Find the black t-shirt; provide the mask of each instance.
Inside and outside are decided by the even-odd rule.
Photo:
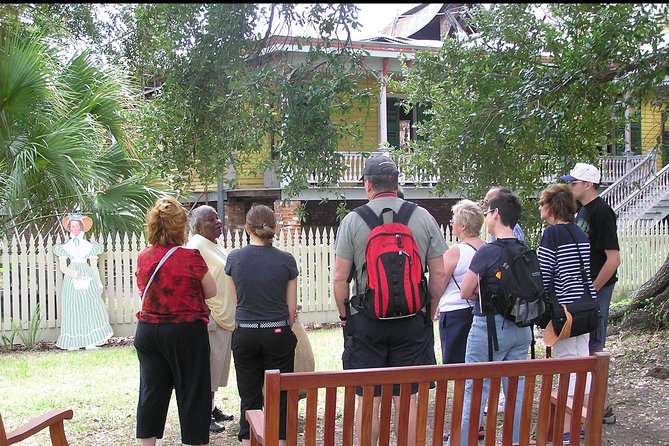
[[[620,250],[617,234],[616,215],[610,206],[600,197],[597,197],[586,205],[581,207],[578,212],[576,218],[576,223],[588,236],[591,248],[591,261],[590,265],[593,282],[602,268],[607,258],[604,250]],[[605,285],[609,285],[614,284],[617,280],[617,275],[615,271],[612,276]]]
[[[235,284],[237,297],[236,322],[280,321],[289,319],[288,308],[286,301],[286,291],[287,283],[298,276],[298,270],[295,258],[291,254],[273,247],[249,245],[242,248],[233,250],[226,259],[225,273],[231,276]]]

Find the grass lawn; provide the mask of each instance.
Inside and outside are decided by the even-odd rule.
[[[74,409],[74,418],[65,422],[68,439],[73,446],[112,446],[138,444],[135,438],[136,407],[139,381],[139,369],[135,349],[131,346],[108,346],[99,350],[70,352],[58,350],[12,352],[0,354],[0,408],[7,431],[12,430],[32,417],[53,408],[68,407]],[[308,330],[308,335],[314,351],[317,370],[341,370],[341,354],[344,346],[340,328]],[[224,423],[227,431],[217,434],[211,434],[210,445],[239,445],[236,435],[239,412],[239,398],[237,393],[235,372],[233,366],[228,387],[220,389],[216,395],[217,404],[224,412],[234,414],[236,420]],[[164,438],[161,445],[181,445],[176,401],[173,394]],[[33,446],[49,444],[48,430],[19,444],[23,446]]]

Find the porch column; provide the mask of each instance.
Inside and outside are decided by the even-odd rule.
[[[383,142],[387,142],[387,103],[386,99],[387,95],[388,71],[389,58],[384,58],[380,81],[380,98],[378,118],[379,120],[378,127],[379,131],[378,136],[378,145],[380,146]]]
[[[625,136],[625,155],[632,155],[632,143],[631,126],[631,122],[632,108],[628,105],[625,110],[625,128],[624,132]]]

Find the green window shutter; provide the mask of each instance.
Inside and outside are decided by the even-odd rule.
[[[400,130],[400,101],[396,98],[388,98],[386,102],[387,110],[387,137],[388,143],[394,147],[398,148],[400,144],[399,136]]]

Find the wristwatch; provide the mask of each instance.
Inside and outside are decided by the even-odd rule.
[[[339,319],[342,321],[346,321],[348,319],[346,318],[348,317],[339,315]]]

